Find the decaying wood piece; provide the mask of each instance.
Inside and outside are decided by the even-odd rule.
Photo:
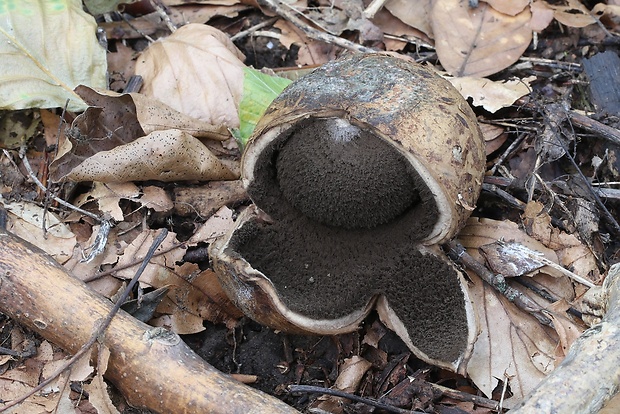
[[[620,111],[620,57],[615,53],[611,51],[606,51],[595,55],[590,58],[583,59],[582,64],[585,74],[590,82],[589,86],[590,96],[593,103],[597,111],[602,114],[615,115]]]
[[[176,335],[147,325],[120,311],[114,318],[100,341],[111,350],[107,371],[104,376],[117,386],[131,405],[163,413],[293,413],[297,411],[279,400],[242,384],[213,368],[198,356]],[[0,311],[71,353],[75,353],[87,341],[112,307],[112,303],[92,291],[82,282],[71,276],[51,258],[39,249],[20,239],[0,230]]]
[[[558,367],[518,406],[509,412],[516,414],[545,413],[578,413],[582,414],[597,413],[620,389],[620,264],[612,266],[604,283],[607,311],[601,322],[584,332],[571,347],[566,357]]]

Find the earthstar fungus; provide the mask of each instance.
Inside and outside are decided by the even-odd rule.
[[[242,160],[242,180],[254,204],[243,212],[230,232],[210,245],[212,264],[229,296],[249,317],[271,327],[293,333],[338,334],[355,330],[374,307],[387,327],[395,331],[418,357],[432,364],[463,373],[477,334],[476,319],[463,276],[437,246],[456,236],[470,214],[481,187],[485,164],[484,144],[474,113],[456,89],[431,70],[409,61],[382,54],[356,54],[328,63],[290,85],[268,108],[247,145]]]

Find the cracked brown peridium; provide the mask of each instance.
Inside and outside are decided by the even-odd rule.
[[[268,108],[243,153],[241,178],[254,204],[243,212],[229,233],[210,245],[212,264],[229,296],[250,318],[274,328],[296,333],[335,334],[353,331],[372,309],[376,309],[383,322],[396,332],[419,358],[443,368],[463,372],[477,334],[476,320],[464,278],[437,246],[455,237],[466,221],[478,197],[485,168],[484,143],[473,111],[451,84],[426,67],[384,54],[356,54],[328,63],[290,85]]]

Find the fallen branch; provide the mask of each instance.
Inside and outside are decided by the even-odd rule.
[[[586,331],[574,342],[562,363],[531,392],[510,414],[551,413],[578,413],[582,414],[597,413],[620,389],[620,265],[616,264],[610,269],[604,284],[604,289],[607,296],[607,311],[602,321]]]
[[[199,357],[176,335],[147,325],[120,311],[114,318],[100,341],[112,351],[105,377],[117,386],[131,405],[163,413],[295,413],[294,409],[282,402],[236,381],[212,367]],[[0,229],[0,311],[71,353],[76,353],[89,338],[112,308],[113,304],[91,290],[82,282],[71,276],[49,256],[34,246]]]

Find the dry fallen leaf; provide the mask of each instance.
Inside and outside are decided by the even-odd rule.
[[[528,234],[542,243],[547,247],[554,250],[558,254],[560,264],[580,276],[590,280],[595,283],[600,282],[601,275],[597,265],[596,258],[590,249],[578,239],[575,235],[566,233],[551,225],[551,218],[545,209],[544,204],[534,201],[527,203],[523,218],[525,227]]]
[[[537,32],[541,32],[548,27],[549,24],[553,21],[554,17],[554,11],[550,7],[547,2],[541,0],[537,0],[531,3],[530,8],[532,13],[532,17],[530,22],[530,26],[533,31]]]
[[[447,78],[465,98],[473,98],[473,106],[481,106],[492,114],[502,108],[512,105],[515,101],[531,92],[530,83],[537,78],[533,76],[522,79],[514,79],[506,81],[492,81],[488,79],[475,77],[465,76],[467,77],[449,77]]]
[[[87,256],[94,243],[100,229],[99,225],[93,226],[90,238],[80,243],[75,247],[72,258],[63,265],[65,268],[81,280],[88,280],[110,265],[117,263],[122,252],[127,244],[118,238],[119,227],[123,224],[112,227],[110,230],[104,252],[98,255],[89,262],[82,262],[82,259]],[[118,279],[110,275],[106,275],[88,283],[89,288],[105,297],[110,297],[120,289],[122,282]]]
[[[498,380],[509,380],[509,384],[514,395],[507,403],[512,404],[522,398],[538,384],[556,365],[558,356],[557,349],[563,338],[568,338],[563,330],[561,336],[551,328],[542,326],[534,317],[520,310],[472,272],[467,272],[474,283],[469,287],[481,324],[481,332],[474,346],[474,353],[468,365],[468,373],[477,386],[489,397]],[[502,239],[507,242],[517,242],[531,249],[542,253],[550,260],[557,262],[558,258],[555,252],[520,230],[517,224],[512,222],[473,218],[468,220],[468,224],[459,235],[459,239],[473,257],[480,262],[485,262],[478,250],[479,246],[488,245]],[[564,297],[569,300],[574,299],[574,290],[569,279],[548,267],[542,267],[532,281],[558,297]],[[576,331],[575,325],[566,323],[562,328]],[[552,306],[541,300],[537,303],[552,310]],[[550,278],[544,273],[556,275]]]
[[[147,179],[169,180],[173,179],[206,180],[220,176],[228,179],[236,177],[199,141],[191,136],[187,131],[196,136],[226,140],[229,136],[225,127],[198,120],[179,113],[161,102],[140,94],[120,94],[109,91],[100,91],[78,86],[75,90],[92,106],[76,118],[60,146],[59,154],[50,167],[52,181],[71,179],[87,181],[117,182]],[[152,135],[145,137],[152,130]],[[181,128],[172,130],[168,128]]]
[[[227,128],[220,124],[215,125],[189,116],[175,110],[157,99],[138,93],[123,94],[108,90],[91,88],[84,86],[78,86],[76,91],[89,105],[103,109],[102,114],[108,121],[115,120],[114,116],[126,110],[131,119],[122,116],[124,121],[137,122],[145,134],[158,130],[179,129],[198,137],[219,140],[225,140],[230,137]],[[126,133],[125,143],[142,135],[130,135]],[[127,128],[121,124],[114,128],[114,132],[120,127]],[[103,123],[111,129],[114,124]]]
[[[478,310],[481,332],[474,346],[473,354],[467,366],[468,375],[485,395],[490,397],[499,380],[508,381],[513,395],[504,406],[511,406],[530,392],[555,366],[555,349],[558,343],[557,335],[549,328],[545,328],[532,316],[521,311],[491,287],[487,285],[475,274],[468,272],[472,282],[470,286],[470,295]]]
[[[177,111],[158,100],[139,93],[131,93],[130,95],[133,99],[136,106],[136,113],[138,121],[146,134],[157,130],[178,129],[188,133],[198,138],[208,138],[222,141],[230,138],[230,134],[224,124],[212,124],[189,116]]]
[[[399,20],[416,29],[419,30],[432,39],[434,37],[431,25],[431,18],[432,0],[390,0],[385,3],[384,7],[394,16],[398,18]]]
[[[387,51],[398,51],[404,49],[407,45],[409,41],[418,44],[424,44],[433,45],[432,39],[424,32],[406,24],[385,9],[378,11],[372,20],[375,25],[381,29],[384,34],[383,42]],[[398,40],[391,37],[396,36],[403,39]]]
[[[0,12],[2,16],[0,20],[0,109],[46,108],[63,107],[69,98],[68,111],[80,111],[85,109],[85,103],[72,91],[78,84],[86,84],[98,87],[104,87],[106,83],[106,52],[97,41],[96,35],[97,25],[93,17],[83,10],[82,2],[77,0],[57,1],[24,0],[17,2],[0,2]]]
[[[9,212],[8,217],[7,230],[42,249],[52,256],[58,263],[63,264],[71,257],[76,241],[76,237],[67,225],[62,222],[53,212],[47,211],[42,207],[25,201],[8,203],[4,201],[0,195],[0,206],[2,206]],[[43,220],[45,220],[46,232],[43,231]]]
[[[233,210],[225,206],[223,206],[204,223],[198,227],[192,236],[188,241],[188,246],[193,246],[201,242],[209,243],[218,237],[221,237],[234,227]]]
[[[329,44],[308,38],[301,30],[285,20],[278,20],[273,26],[281,30],[280,42],[284,46],[290,49],[291,45],[296,44],[299,48],[296,63],[301,66],[312,66],[324,64],[336,58],[337,47]]]
[[[500,240],[507,243],[512,242],[518,243],[534,251],[542,253],[545,258],[557,263],[559,260],[555,252],[547,247],[542,243],[531,237],[521,230],[517,224],[507,220],[500,221],[483,218],[470,218],[467,222],[466,226],[459,234],[459,239],[466,248],[476,249],[476,253],[473,257],[481,258],[477,251],[481,246],[489,245]],[[559,277],[563,275],[551,268],[543,267],[543,271],[548,274]]]
[[[205,24],[215,17],[224,17],[230,19],[237,17],[239,13],[245,10],[251,9],[250,5],[239,4],[229,5],[218,5],[215,3],[212,5],[196,2],[189,3],[183,0],[181,4],[170,7],[166,10],[168,15],[173,23],[178,27],[180,27],[189,23]],[[163,4],[168,3],[164,1]]]
[[[558,333],[559,340],[559,344],[556,350],[556,364],[560,362],[566,355],[570,347],[585,330],[583,323],[579,327],[565,312],[570,308],[570,304],[566,300],[562,299],[557,302],[550,305],[547,309],[546,315],[552,320],[555,331]]]
[[[182,180],[227,180],[239,178],[214,155],[196,138],[187,133],[178,130],[154,131],[153,132],[128,144],[122,145],[107,151],[102,151],[88,158],[71,170],[64,178],[75,181],[124,182],[129,181],[159,180],[168,182]]]
[[[504,0],[486,0],[487,3],[493,8],[499,12],[507,15],[514,16],[522,12],[529,4],[531,0],[512,0],[508,1]]]
[[[21,397],[29,392],[38,385],[41,378],[47,378],[54,369],[67,361],[63,359],[64,354],[54,351],[53,347],[48,341],[43,341],[37,348],[37,355],[22,361],[13,368],[3,372],[0,376],[0,394],[5,401],[10,401]],[[69,398],[70,387],[68,385],[69,375],[65,373],[40,392],[33,395],[17,406],[10,409],[10,414],[29,414],[36,413],[65,412],[70,413],[74,412],[74,408]],[[84,360],[79,360],[75,365],[77,375],[72,373],[74,378],[82,378],[76,381],[84,380],[84,362],[88,365],[88,354]],[[25,339],[14,330],[11,335],[14,343],[16,338]],[[20,347],[13,344],[12,349],[16,350]]]
[[[505,132],[505,128],[501,126],[485,123],[480,123],[480,127],[485,141],[485,149],[487,156],[497,150],[503,145],[506,140],[508,136]]]
[[[226,34],[210,26],[199,24],[187,24],[168,37],[158,41],[149,46],[138,59],[136,66],[136,73],[144,78],[143,94],[153,97],[182,113],[217,126],[224,125],[231,128],[239,127],[237,108],[243,92],[243,56]]]
[[[89,401],[95,408],[98,414],[119,414],[108,393],[108,385],[104,380],[103,375],[107,370],[109,358],[111,353],[108,347],[100,344],[97,348],[98,352],[97,367],[97,374],[92,380],[90,384],[86,384],[84,388],[89,394]]]
[[[483,77],[496,73],[516,62],[529,45],[533,34],[529,25],[531,13],[528,7],[514,17],[500,13],[484,2],[480,2],[478,7],[470,8],[467,2],[456,0],[435,1],[431,14],[432,18],[432,25],[438,57],[443,67],[454,76],[468,76]]]
[[[584,27],[597,22],[585,5],[580,0],[566,0],[556,5],[551,3],[547,3],[549,8],[554,9],[554,18],[559,22],[570,27]]]
[[[232,303],[222,288],[215,273],[211,270],[200,271],[196,264],[186,263],[176,270],[177,279],[174,286],[156,310],[165,315],[153,321],[154,326],[168,326],[174,332],[180,334],[190,334],[204,331],[203,321],[207,320],[213,323],[224,323],[230,328],[234,327],[243,315]]]

